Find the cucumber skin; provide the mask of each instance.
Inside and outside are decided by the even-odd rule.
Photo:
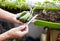
[[[32,17],[32,13],[31,15],[29,11],[23,11],[20,16],[19,16],[16,18],[24,23],[28,22]]]
[[[48,22],[49,21],[37,20],[33,23],[37,26],[41,26],[51,28],[56,29],[60,29],[60,23]]]

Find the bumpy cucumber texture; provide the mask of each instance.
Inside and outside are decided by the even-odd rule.
[[[29,11],[23,11],[19,17],[17,19],[25,23],[28,21],[33,17],[32,14],[31,15]]]

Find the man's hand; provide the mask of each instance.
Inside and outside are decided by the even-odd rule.
[[[22,26],[14,28],[8,31],[7,32],[8,36],[11,38],[17,38],[25,36],[28,32],[28,27],[24,25],[22,25]]]
[[[12,18],[12,22],[14,22],[18,24],[25,24],[16,18],[18,17],[16,16],[19,16],[19,14],[15,14],[12,16],[13,20]],[[14,16],[15,17],[13,17],[13,16]]]
[[[28,26],[24,25],[22,25],[22,26],[14,28],[0,35],[0,40],[2,41],[10,38],[19,38],[20,37],[21,38],[27,34],[28,32]],[[2,39],[3,40],[1,40],[1,39]]]

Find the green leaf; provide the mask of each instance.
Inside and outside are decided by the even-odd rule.
[[[56,1],[58,0],[54,0],[52,1]]]

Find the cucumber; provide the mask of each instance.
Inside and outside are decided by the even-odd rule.
[[[37,26],[47,27],[53,29],[51,28],[56,29],[60,29],[60,23],[50,22],[41,20],[37,20],[33,23]]]
[[[18,17],[18,21],[19,20],[25,23],[31,19],[32,17],[32,13],[31,15],[29,11],[23,11],[22,14]]]

